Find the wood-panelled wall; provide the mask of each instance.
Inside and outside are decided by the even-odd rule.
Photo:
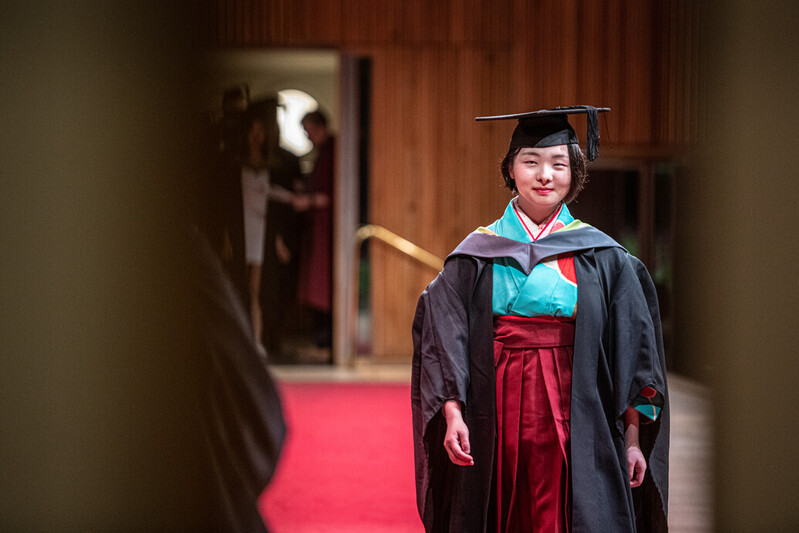
[[[587,3],[576,0],[500,0],[489,2],[474,0],[271,0],[212,0],[216,12],[213,40],[221,47],[327,47],[372,58],[370,220],[443,257],[475,226],[489,223],[500,215],[509,197],[498,170],[513,123],[473,123],[473,116],[526,111],[559,105],[588,104],[613,107],[602,127],[601,156],[634,157],[669,154],[688,144],[693,112],[692,14],[688,0],[605,0]],[[376,243],[372,248],[372,294],[375,357],[410,357],[410,321],[419,294],[436,273]],[[584,123],[574,124],[578,135],[584,136]]]

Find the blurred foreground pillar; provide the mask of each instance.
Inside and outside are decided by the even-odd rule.
[[[799,362],[796,335],[799,312],[799,240],[796,229],[799,182],[798,166],[799,83],[799,6],[795,2],[734,0],[702,6],[701,31],[700,141],[696,147],[691,176],[677,187],[678,224],[676,268],[676,346],[682,360],[690,361],[694,374],[712,385],[715,410],[716,527],[720,531],[786,531],[799,529],[799,477],[794,459],[799,445],[798,418],[792,408],[799,403]]]
[[[199,140],[191,135],[192,83],[196,5],[180,2],[48,2],[5,1],[0,19],[0,64],[4,73],[0,103],[2,190],[0,197],[0,407],[0,531],[205,531],[213,527],[212,483],[197,423],[197,402],[202,386],[184,281],[185,207],[190,194],[191,150]]]

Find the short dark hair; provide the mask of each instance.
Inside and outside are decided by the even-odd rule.
[[[239,86],[229,87],[224,90],[222,100],[222,107],[223,111],[228,111],[231,109],[231,105],[242,100],[244,101],[245,105],[249,102],[249,87],[246,85],[241,85]]]
[[[327,127],[328,123],[327,116],[323,112],[319,110],[315,110],[304,115],[301,121],[301,123],[307,122],[314,125],[318,126]]]
[[[571,176],[570,190],[564,199],[564,203],[568,204],[574,200],[584,188],[587,182],[587,168],[586,159],[578,144],[568,144],[567,147],[569,156]],[[510,174],[510,168],[516,157],[523,147],[510,148],[501,163],[501,171],[506,187],[515,193],[518,193],[515,182]]]

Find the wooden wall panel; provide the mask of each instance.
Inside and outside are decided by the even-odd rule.
[[[624,29],[622,35],[624,50],[624,57],[621,95],[623,104],[617,108],[619,122],[628,126],[621,130],[619,144],[632,144],[639,143],[648,144],[652,142],[652,117],[655,111],[651,97],[652,93],[654,45],[641,46],[655,36],[651,15],[653,3],[647,2],[632,2],[625,5],[623,23]]]
[[[501,54],[489,50],[464,47],[402,51],[380,51],[374,55],[373,88],[375,95],[391,90],[395,96],[392,104],[375,98],[373,113],[374,142],[372,163],[371,206],[381,206],[373,211],[373,221],[411,239],[421,246],[443,257],[470,231],[480,224],[490,222],[503,207],[509,195],[502,189],[497,164],[507,146],[507,134],[495,135],[498,129],[510,130],[514,124],[479,124],[473,120],[478,103],[506,92],[493,74],[496,68],[507,68],[509,60],[500,61]],[[372,268],[390,281],[373,291],[373,308],[383,310],[373,316],[375,353],[394,355],[407,351],[411,319],[418,294],[436,273],[405,259],[395,251],[376,244],[372,249]],[[393,72],[404,72],[400,79]]]
[[[604,16],[597,14],[601,23],[592,25],[605,29],[605,34],[597,46],[603,51],[600,60],[600,78],[596,81],[602,88],[601,95],[604,106],[611,107],[615,119],[620,110],[620,96],[623,85],[622,74],[626,67],[626,59],[623,53],[624,43],[619,37],[623,28],[622,9],[623,0],[608,0]],[[606,119],[607,131],[606,141],[610,141],[614,146],[618,144],[621,136],[620,131],[622,122],[618,120]]]
[[[394,0],[383,2],[368,0],[214,0],[218,17],[214,30],[217,46],[330,47],[372,58],[372,84],[370,212],[373,221],[443,257],[476,225],[489,223],[500,214],[509,197],[502,185],[498,167],[514,124],[510,123],[474,123],[473,116],[524,111],[558,105],[591,104],[614,108],[602,121],[602,155],[641,157],[671,152],[688,143],[692,118],[691,7],[687,0],[644,2],[633,0],[603,0],[597,3],[574,0],[499,0],[491,3],[478,0]],[[435,273],[377,242],[371,247],[374,350],[376,356],[409,356],[411,319],[418,295]],[[579,135],[584,136],[584,120],[574,125]]]

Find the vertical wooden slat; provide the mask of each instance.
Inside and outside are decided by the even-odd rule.
[[[602,39],[598,45],[603,51],[601,86],[601,105],[609,106],[613,110],[611,116],[605,118],[603,122],[607,127],[607,136],[612,145],[617,146],[621,144],[622,109],[626,106],[620,94],[622,83],[622,73],[627,67],[624,54],[622,52],[624,43],[620,37],[622,29],[622,0],[607,0],[605,16],[603,18],[604,27],[608,38]]]
[[[579,95],[576,103],[583,103],[598,106],[609,106],[610,102],[606,99],[603,89],[603,80],[608,74],[606,70],[608,60],[603,45],[606,40],[606,6],[596,2],[583,3],[577,14],[580,20],[577,32],[577,39],[579,43],[578,71]]]
[[[622,123],[630,126],[624,129],[620,141],[634,145],[650,144],[652,139],[652,115],[658,111],[652,105],[651,97],[653,42],[651,30],[643,30],[650,27],[652,5],[645,2],[628,2],[625,9],[625,48],[626,64],[624,84],[622,90],[625,105],[620,116]]]

